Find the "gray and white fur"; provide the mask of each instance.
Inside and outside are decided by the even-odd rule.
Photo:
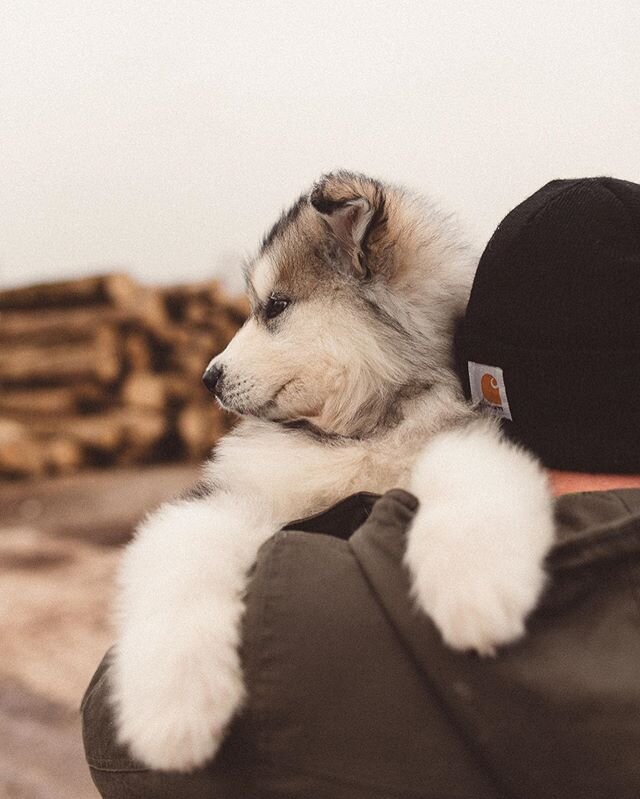
[[[553,538],[552,506],[544,473],[532,456],[502,439],[495,422],[478,416],[463,399],[453,368],[452,340],[455,321],[464,312],[477,260],[451,220],[423,199],[400,188],[345,171],[323,176],[272,228],[247,270],[247,287],[252,306],[251,316],[227,347],[208,367],[206,379],[221,404],[244,418],[218,445],[204,471],[205,490],[200,496],[165,504],[142,524],[125,552],[119,576],[117,635],[112,672],[112,691],[119,737],[143,763],[158,769],[189,770],[213,757],[246,695],[238,653],[246,578],[262,543],[288,522],[326,508],[352,492],[407,488],[419,498],[420,507],[409,532],[405,557],[417,606],[433,620],[449,647],[489,654],[520,637],[544,585],[543,560]]]

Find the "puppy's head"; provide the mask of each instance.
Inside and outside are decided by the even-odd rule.
[[[278,421],[305,421],[326,432],[347,435],[362,435],[374,429],[388,412],[391,400],[406,383],[429,380],[425,353],[439,350],[442,325],[432,323],[443,315],[436,307],[429,322],[422,312],[421,261],[429,261],[428,242],[433,230],[426,236],[414,197],[364,176],[340,171],[323,177],[282,216],[265,237],[258,254],[247,269],[247,288],[253,310],[250,317],[225,350],[208,365],[204,380],[223,406],[232,411]]]

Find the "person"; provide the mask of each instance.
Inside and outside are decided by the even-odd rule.
[[[529,619],[526,637],[490,658],[456,652],[444,645],[431,621],[415,609],[403,560],[405,536],[418,503],[413,496],[396,488],[382,497],[357,493],[320,515],[294,522],[263,545],[249,588],[243,635],[243,661],[249,696],[213,763],[189,774],[146,771],[115,741],[108,697],[109,655],[105,657],[87,690],[82,705],[85,751],[94,782],[105,799],[214,797],[222,799],[392,799],[470,799],[637,798],[640,794],[640,319],[640,185],[605,178],[551,182],[514,209],[499,226],[481,258],[467,310],[455,338],[460,377],[467,394],[488,412],[502,416],[505,433],[537,453],[548,467],[556,494],[557,541],[547,560],[548,584],[540,605]]]

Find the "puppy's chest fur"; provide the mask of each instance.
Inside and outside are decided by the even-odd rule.
[[[323,510],[348,495],[360,491],[382,493],[393,487],[408,487],[412,468],[417,457],[429,440],[439,433],[469,422],[475,416],[452,387],[440,384],[401,402],[396,423],[365,438],[325,437],[302,429],[293,429],[271,422],[255,419],[248,419],[240,423],[235,431],[221,441],[207,469],[212,485],[244,495],[258,495],[268,502],[279,522],[284,523]]]
[[[431,388],[409,399],[402,401],[398,410],[398,421],[374,435],[360,442],[362,461],[355,462],[353,473],[344,477],[350,480],[352,490],[369,490],[381,493],[393,487],[407,487],[410,474],[416,459],[430,440],[437,434],[470,422],[474,417],[473,411],[459,397],[455,391],[444,385]],[[362,482],[368,483],[364,488],[359,487]]]

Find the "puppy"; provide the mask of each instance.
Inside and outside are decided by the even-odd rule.
[[[406,561],[417,606],[433,620],[449,647],[487,654],[519,637],[544,585],[543,561],[553,537],[552,507],[544,474],[532,456],[502,439],[494,420],[480,417],[463,399],[453,368],[452,343],[454,323],[464,312],[477,260],[450,220],[422,198],[359,174],[341,172],[325,175],[275,223],[246,271],[252,314],[227,348],[210,362],[204,380],[221,405],[244,418],[218,445],[204,472],[204,489],[199,496],[166,504],[142,524],[125,553],[119,577],[118,632],[111,676],[118,736],[144,764],[157,769],[190,770],[214,756],[227,726],[245,698],[238,651],[247,575],[262,543],[289,521],[323,510],[354,491],[382,492],[400,485],[417,496],[421,504],[408,535]]]

